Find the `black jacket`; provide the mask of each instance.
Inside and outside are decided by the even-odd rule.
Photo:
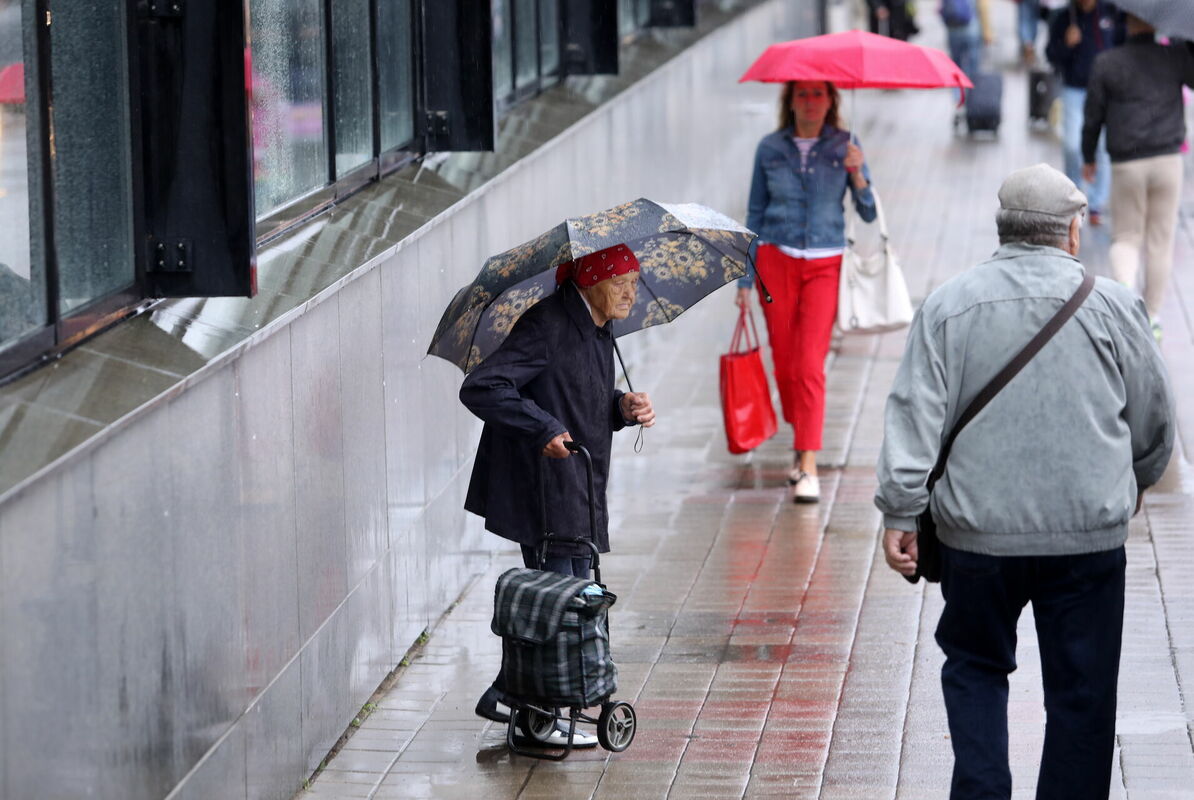
[[[1094,163],[1097,142],[1101,129],[1106,126],[1106,144],[1112,163],[1178,153],[1185,136],[1182,85],[1194,85],[1194,55],[1188,42],[1167,46],[1159,45],[1152,34],[1139,34],[1128,38],[1123,45],[1101,53],[1096,57],[1087,89],[1082,138],[1082,152],[1085,163]]]
[[[544,479],[548,528],[559,536],[590,536],[586,478],[582,458],[549,459],[540,455],[544,446],[563,431],[589,450],[594,461],[598,550],[608,552],[608,517],[605,498],[613,431],[626,427],[618,403],[623,392],[614,388],[613,346],[609,325],[598,329],[575,285],[569,282],[521,316],[504,343],[465,379],[459,397],[466,407],[485,422],[466,498],[465,509],[485,518],[487,530],[524,545],[534,545],[541,539],[543,528],[540,511],[540,474]],[[562,552],[581,552],[570,548],[557,548]]]
[[[1092,12],[1083,12],[1071,2],[1066,8],[1058,10],[1051,16],[1046,54],[1049,61],[1061,75],[1065,86],[1086,89],[1095,57],[1101,52],[1122,43],[1125,37],[1122,16],[1108,3],[1098,2]],[[1068,47],[1064,35],[1071,24],[1077,24],[1081,31],[1082,37],[1078,45],[1072,48]]]

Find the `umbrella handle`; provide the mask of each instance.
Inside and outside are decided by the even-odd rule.
[[[755,277],[765,301],[769,304],[773,302],[773,297],[769,292],[755,264],[755,259],[754,255],[755,249],[749,247],[747,251],[748,264],[750,268],[754,273]]]
[[[627,370],[616,341],[616,337],[611,336],[614,350],[625,377],[628,389],[632,394],[634,391]],[[633,449],[635,453],[641,452],[643,445],[643,434],[644,428],[641,423],[638,426],[638,431]]]

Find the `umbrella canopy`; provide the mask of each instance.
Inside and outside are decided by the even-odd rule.
[[[521,314],[555,290],[558,265],[621,243],[632,249],[640,265],[640,292],[628,319],[613,321],[616,335],[671,321],[717,287],[746,275],[747,253],[755,235],[726,216],[697,204],[669,204],[640,199],[601,212],[566,220],[535,239],[487,259],[475,280],[458,291],[444,313],[427,352],[452,362],[467,373],[498,348]]]
[[[964,73],[944,52],[863,31],[851,30],[770,45],[738,81],[785,82],[795,80],[822,80],[832,82],[838,89],[871,88],[972,88],[973,84]]]
[[[1116,0],[1116,5],[1120,10],[1128,12],[1153,25],[1161,35],[1190,40],[1194,40],[1194,0]]]

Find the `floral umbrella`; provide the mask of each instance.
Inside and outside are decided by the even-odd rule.
[[[459,290],[443,314],[428,351],[469,372],[497,349],[522,313],[555,290],[556,268],[561,264],[618,244],[629,246],[640,263],[640,293],[629,319],[613,322],[618,335],[670,321],[719,286],[746,275],[748,250],[755,235],[723,214],[696,204],[669,204],[640,199],[601,212],[565,220],[537,238],[488,259],[473,282]]]

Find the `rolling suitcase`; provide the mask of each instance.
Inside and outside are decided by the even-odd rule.
[[[968,133],[985,132],[997,133],[1001,120],[1002,88],[1002,76],[997,73],[980,73],[971,76],[974,87],[967,96],[965,106]]]
[[[1029,85],[1029,122],[1048,122],[1051,107],[1057,96],[1057,88],[1055,74],[1048,70],[1031,70],[1028,77]]]

